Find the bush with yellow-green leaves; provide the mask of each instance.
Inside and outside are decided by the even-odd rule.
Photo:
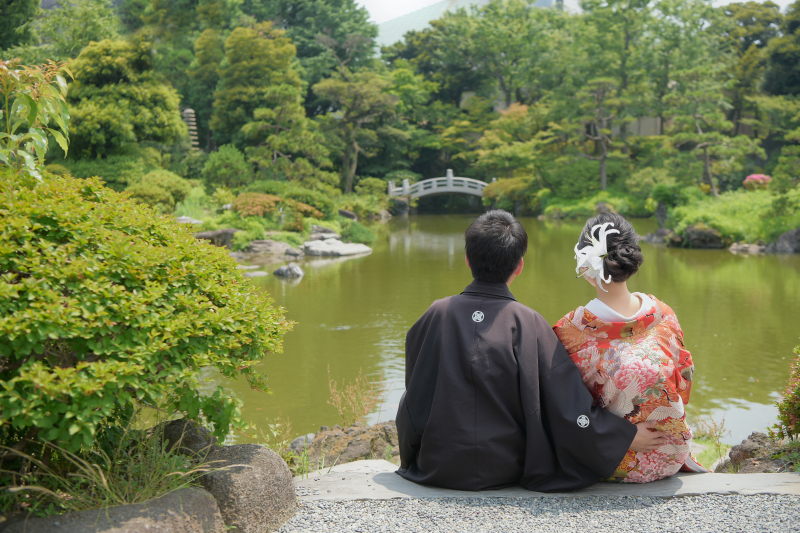
[[[266,382],[253,368],[268,354],[281,351],[282,336],[292,327],[272,301],[249,284],[223,250],[199,241],[178,223],[101,185],[101,181],[41,172],[41,179],[20,176],[8,167],[0,167],[0,317],[0,444],[22,450],[39,440],[51,442],[70,452],[94,445],[96,437],[111,427],[126,425],[136,406],[151,406],[205,421],[220,438],[234,429],[244,429],[237,398],[220,387],[209,395],[199,391],[198,380],[201,369],[212,367],[228,378],[244,378],[256,389],[267,390]]]

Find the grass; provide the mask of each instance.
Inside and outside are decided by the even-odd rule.
[[[102,447],[98,446],[78,453],[71,453],[53,444],[44,444],[38,453],[26,454],[7,448],[2,448],[6,455],[0,467],[0,479],[3,485],[0,495],[0,508],[7,512],[28,512],[35,516],[44,516],[141,502],[153,499],[184,487],[196,485],[198,476],[211,470],[197,458],[188,457],[168,450],[163,434],[163,424],[158,424],[153,431],[121,430]]]
[[[626,216],[639,217],[650,217],[653,213],[646,209],[644,201],[627,194],[615,191],[600,191],[592,196],[580,199],[565,199],[557,197],[547,197],[544,213],[548,218],[562,218],[589,218],[596,214],[595,206],[600,202],[604,202],[610,205],[619,213]]]
[[[340,386],[332,378],[330,374],[330,367],[328,367],[328,378],[331,397],[328,401],[338,412],[345,427],[357,422],[364,423],[369,415],[382,403],[386,393],[386,386],[383,376],[375,380],[371,380],[362,374],[361,368],[353,383],[345,383]]]
[[[800,210],[789,210],[782,214],[775,214],[773,205],[777,197],[769,192],[761,190],[751,191],[742,189],[721,194],[718,198],[708,197],[674,209],[669,216],[676,233],[681,235],[690,224],[705,224],[720,231],[722,235],[736,242],[756,243],[760,240],[773,243],[782,233],[800,227]],[[788,193],[787,198],[794,202],[800,202],[800,189],[796,189]]]
[[[697,455],[697,461],[702,465],[707,468],[726,455],[732,446],[720,442],[723,437],[730,434],[730,431],[725,428],[725,419],[718,423],[710,415],[707,417],[698,417],[697,421],[697,426],[694,431],[694,442],[706,447],[701,453]]]

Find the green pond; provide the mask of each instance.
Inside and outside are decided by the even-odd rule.
[[[378,236],[371,255],[344,259],[308,259],[300,263],[307,274],[299,281],[284,281],[271,275],[252,281],[272,297],[297,324],[285,338],[283,354],[267,354],[261,367],[274,394],[269,395],[250,390],[244,381],[223,380],[209,374],[209,385],[225,384],[244,401],[243,414],[247,420],[262,426],[279,415],[290,421],[295,436],[340,423],[336,410],[329,404],[328,374],[340,383],[353,380],[360,371],[369,376],[383,376],[390,390],[380,410],[372,414],[371,422],[393,419],[404,387],[404,343],[405,333],[435,299],[458,293],[472,280],[464,261],[463,233],[473,217],[433,215],[396,219],[372,228]],[[642,243],[645,261],[639,273],[628,282],[631,290],[654,294],[676,311],[697,368],[688,413],[691,419],[710,415],[731,431],[723,441],[737,443],[754,430],[763,430],[776,420],[775,402],[787,379],[789,365],[800,331],[800,256],[738,256],[725,251],[673,249]],[[595,297],[594,288],[574,275],[573,247],[582,226],[581,222],[547,222],[526,218],[521,220],[530,237],[524,272],[510,287],[518,301],[537,310],[552,324],[564,314]],[[632,221],[641,235],[656,229],[654,220]],[[264,268],[272,272],[279,263]]]

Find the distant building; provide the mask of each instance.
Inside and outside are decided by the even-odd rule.
[[[379,33],[376,43],[379,46],[388,46],[402,40],[405,34],[410,31],[419,31],[430,27],[430,22],[440,18],[448,11],[454,11],[460,8],[467,8],[473,5],[482,6],[488,4],[490,0],[440,0],[432,5],[385,22],[378,25]],[[537,0],[536,7],[549,7],[553,6],[553,0]]]

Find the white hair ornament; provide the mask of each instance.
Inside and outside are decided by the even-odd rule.
[[[603,260],[608,253],[607,246],[607,235],[614,233],[620,233],[617,229],[607,230],[608,226],[615,226],[610,222],[602,224],[599,224],[592,227],[588,235],[592,243],[579,250],[578,247],[580,243],[576,244],[574,249],[577,262],[576,272],[580,275],[576,277],[596,278],[599,288],[608,293],[601,283],[611,283],[612,279],[610,274],[607,279],[604,275],[604,264]],[[594,235],[599,228],[599,232],[597,240]],[[581,272],[584,267],[586,270]]]

